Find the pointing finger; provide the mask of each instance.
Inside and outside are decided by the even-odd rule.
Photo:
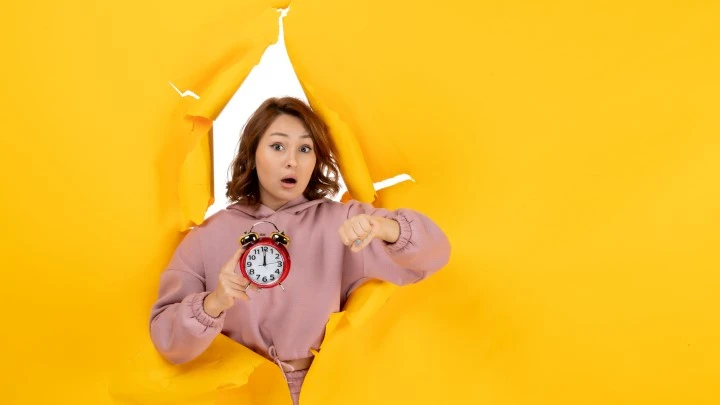
[[[351,242],[351,240],[345,228],[345,224],[339,228],[338,232],[342,242],[345,246],[349,246]]]
[[[368,234],[362,239],[357,239],[361,242],[358,244],[355,242],[351,248],[351,251],[358,252],[362,250],[370,244],[370,243],[375,237],[378,232],[379,227],[373,223],[372,228]]]
[[[356,221],[352,228],[358,238],[362,239],[367,235],[367,231],[363,228],[362,224],[358,221],[357,223]]]
[[[245,250],[245,247],[241,247],[235,251],[233,255],[230,259],[221,269],[221,273],[230,274],[236,273],[235,272],[236,267],[239,267],[239,261],[240,257]]]

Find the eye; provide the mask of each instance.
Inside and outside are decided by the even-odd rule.
[[[305,145],[300,148],[301,152],[306,153],[310,153],[312,150],[311,146]]]
[[[283,146],[281,144],[277,143],[273,144],[272,143],[271,148],[272,148],[277,151],[279,151],[283,150]]]

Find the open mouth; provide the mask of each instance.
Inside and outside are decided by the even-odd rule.
[[[286,184],[296,184],[296,179],[289,177],[287,178],[283,178],[281,181]]]

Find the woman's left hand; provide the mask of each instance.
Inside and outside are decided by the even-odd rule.
[[[338,231],[343,244],[351,247],[351,251],[357,252],[365,248],[374,238],[378,238],[390,243],[394,243],[399,237],[400,231],[400,227],[397,221],[383,217],[361,214],[352,217],[345,221]]]

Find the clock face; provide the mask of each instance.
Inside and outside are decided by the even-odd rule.
[[[281,278],[285,271],[285,262],[284,255],[275,247],[271,245],[254,245],[249,248],[244,261],[244,266],[247,277],[257,284],[264,285],[276,284]]]

